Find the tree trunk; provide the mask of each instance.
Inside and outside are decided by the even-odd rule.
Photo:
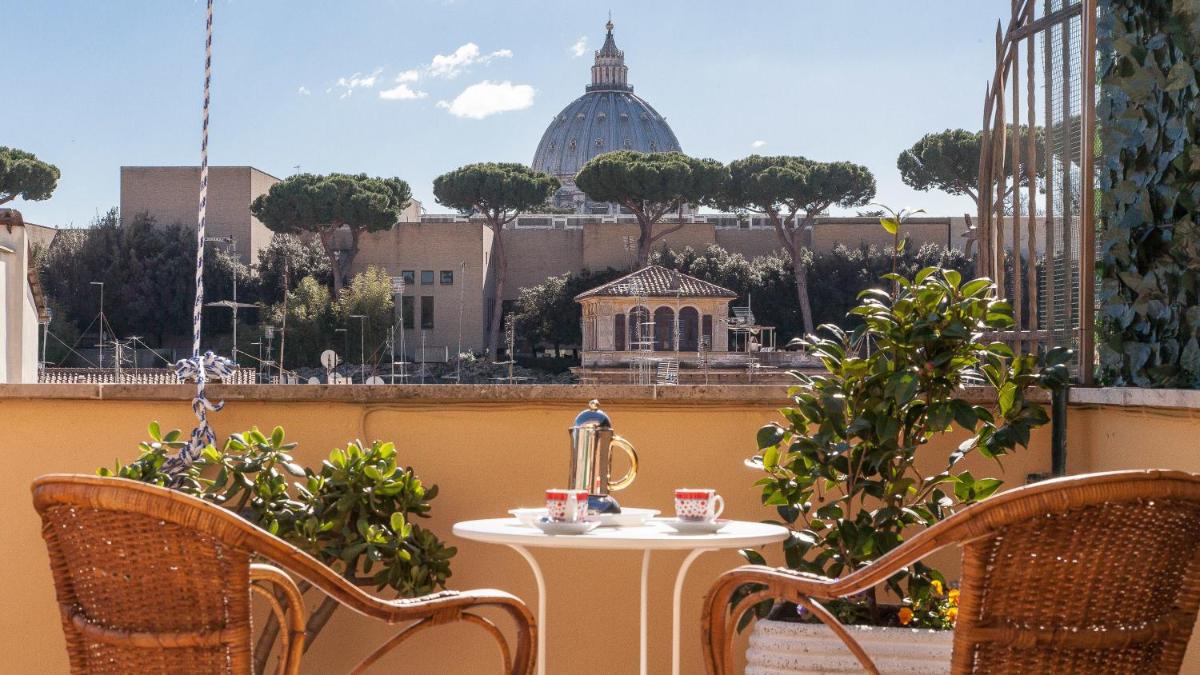
[[[489,353],[494,363],[498,358],[499,333],[502,323],[503,301],[507,265],[505,251],[503,245],[503,226],[497,222],[489,224],[493,232],[493,236],[491,262],[495,269],[495,279],[491,321],[488,331],[488,345]]]
[[[333,245],[334,230],[330,229],[320,231],[319,237],[330,264],[333,284],[333,297],[335,301],[339,295],[343,286],[342,270],[339,257],[334,250]]]
[[[653,245],[653,223],[649,221],[649,218],[642,215],[638,215],[639,226],[640,232],[638,242],[637,269],[642,269],[648,265]]]
[[[814,332],[814,328],[808,290],[807,267],[802,258],[803,248],[798,246],[791,252],[793,271],[805,334],[810,334]]]

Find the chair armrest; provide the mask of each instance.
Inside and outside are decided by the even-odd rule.
[[[808,573],[760,565],[745,565],[726,572],[719,577],[706,598],[702,616],[703,646],[706,665],[710,674],[721,675],[732,672],[730,646],[735,622],[753,605],[766,599],[784,599],[805,607],[832,630],[858,659],[866,672],[875,674],[879,672],[871,660],[845,628],[819,601],[846,597],[867,590],[884,581],[901,569],[920,560],[941,548],[955,543],[953,523],[944,521],[919,534],[873,562],[843,578],[832,579]],[[745,597],[729,612],[729,606],[737,590],[750,583],[766,587]]]
[[[360,663],[354,672],[360,672],[412,635],[427,628],[461,620],[481,626],[500,644],[506,672],[512,675],[526,675],[533,671],[535,657],[536,621],[526,605],[517,597],[503,591],[488,589],[464,591],[446,590],[414,598],[382,599],[367,592],[336,573],[331,568],[290,544],[261,530],[246,528],[250,535],[247,547],[310,584],[340,604],[360,614],[391,624],[411,623]],[[515,654],[511,654],[503,635],[490,621],[468,610],[491,607],[502,611],[512,619],[517,629]]]

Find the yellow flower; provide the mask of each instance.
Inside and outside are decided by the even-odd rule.
[[[949,607],[945,612],[946,619],[953,623],[956,621],[958,612],[958,607]]]
[[[954,606],[958,605],[960,593],[959,589],[951,589],[949,592],[948,597],[950,604]]]
[[[935,595],[941,596],[943,592],[943,587],[941,582],[937,580],[934,580],[930,583]]]
[[[906,607],[902,607],[899,611],[898,616],[901,625],[908,625],[912,621],[913,617],[913,612],[910,608]]]

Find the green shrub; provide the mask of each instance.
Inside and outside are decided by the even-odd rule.
[[[763,504],[774,508],[782,524],[793,530],[783,547],[786,563],[794,569],[834,578],[850,574],[899,546],[912,530],[931,526],[960,508],[995,493],[1002,481],[956,470],[957,464],[972,451],[995,460],[1029,443],[1031,430],[1049,421],[1044,409],[1026,398],[1026,389],[1043,383],[1033,356],[1016,356],[1006,344],[982,342],[984,332],[1007,329],[1014,323],[1010,304],[996,297],[993,283],[986,278],[965,282],[957,271],[928,268],[918,272],[912,280],[895,274],[883,278],[899,285],[895,295],[874,288],[861,292],[859,305],[850,312],[862,322],[850,333],[834,325],[821,326],[824,335],[807,337],[807,348],[824,366],[823,374],[797,373],[800,384],[789,389],[790,405],[779,411],[785,421],[766,425],[758,433],[759,460],[766,475],[758,481]],[[914,619],[918,625],[939,626],[946,580],[939,572],[919,563],[889,578],[886,585],[913,608],[926,610]],[[956,425],[972,435],[947,456],[943,470],[926,476],[915,468],[921,450],[936,437],[949,432]],[[884,613],[873,589],[859,598],[836,603],[831,607],[846,622],[880,624],[897,621]],[[963,398],[963,385],[982,384],[998,396],[997,412]],[[766,563],[757,551],[742,552],[752,563]],[[1056,365],[1066,358],[1057,351],[1047,361]],[[756,608],[761,616],[771,607],[769,602]],[[863,357],[866,341],[875,347]]]
[[[298,465],[290,454],[297,444],[284,442],[284,430],[277,426],[268,437],[255,428],[229,437],[222,450],[207,446],[198,460],[183,473],[175,476],[164,470],[169,457],[187,444],[178,429],[163,434],[156,421],[149,426],[150,440],[139,444],[140,456],[130,463],[97,470],[99,475],[121,477],[175,489],[218,504],[317,558],[353,583],[391,589],[403,597],[416,597],[443,588],[451,573],[450,560],[457,552],[413,519],[427,518],[438,487],[424,485],[412,468],[398,465],[394,444],[377,441],[366,447],[358,440],[333,450],[317,470]],[[307,633],[311,644],[338,605],[328,599],[310,616]],[[269,639],[255,648],[265,657],[278,629],[272,617],[265,632]]]

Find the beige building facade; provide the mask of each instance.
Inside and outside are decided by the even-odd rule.
[[[250,204],[257,196],[266,193],[279,179],[251,166],[209,166],[206,234],[211,237],[235,237],[240,260],[245,263],[255,262],[258,251],[270,242],[273,233],[250,213]],[[200,180],[200,166],[122,166],[120,170],[120,213],[122,225],[143,214],[149,215],[159,224],[196,226]]]
[[[484,346],[495,280],[491,262],[492,234],[482,219],[450,214],[421,214],[421,204],[414,200],[392,231],[363,234],[350,275],[374,266],[406,281],[402,307],[406,358],[437,361],[461,350],[481,350]],[[639,233],[633,216],[604,214],[525,214],[504,229],[509,271],[504,293],[506,301],[516,300],[522,288],[538,284],[548,277],[584,270],[629,269],[635,264],[632,243]],[[250,214],[250,203],[280,180],[251,166],[210,166],[207,228],[211,237],[235,236],[239,255],[246,264],[256,261],[258,250],[267,245],[273,233]],[[121,167],[121,217],[124,224],[144,212],[162,224],[195,223],[200,167]],[[781,248],[776,233],[764,217],[723,214],[695,214],[678,230],[659,242],[677,251],[688,246],[698,251],[714,245],[750,258],[768,254]],[[891,238],[872,217],[854,218],[820,218],[813,232],[813,249],[830,251],[836,244],[890,246]],[[906,224],[906,234],[918,245],[931,242],[962,249],[966,224],[961,218],[917,218]],[[337,249],[349,249],[350,235],[345,231],[333,241]],[[423,340],[427,351],[418,355]]]
[[[39,347],[39,326],[49,320],[37,275],[32,265],[30,228],[26,227],[19,211],[12,209],[0,209],[0,345],[4,346],[0,358],[0,384],[25,384],[38,382]]]

